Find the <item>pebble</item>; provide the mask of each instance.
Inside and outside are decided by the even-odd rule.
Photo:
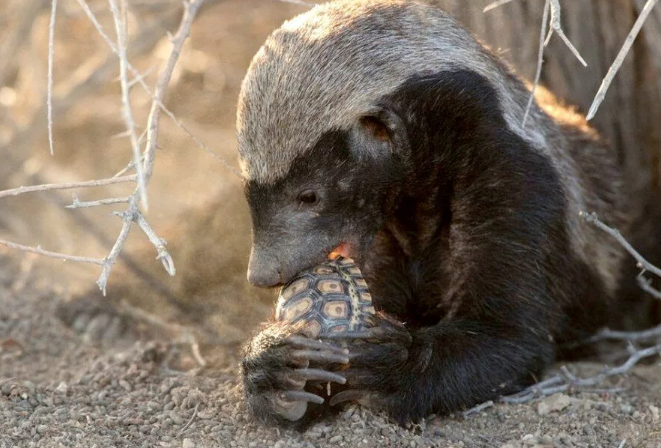
[[[560,394],[555,394],[543,400],[539,403],[537,407],[537,411],[539,415],[547,415],[552,412],[559,412],[563,410],[572,404],[573,400],[568,396],[564,394],[558,393]]]
[[[620,411],[624,414],[628,415],[632,413],[633,412],[633,408],[631,405],[627,404],[622,404],[620,407]]]
[[[656,423],[660,418],[660,412],[658,407],[651,405],[650,404],[649,409],[652,415],[652,422]]]
[[[170,417],[175,424],[179,425],[183,424],[184,420],[176,411],[171,411],[169,415],[170,415]]]
[[[185,448],[195,448],[195,445],[193,441],[189,438],[185,438],[183,441],[182,447]]]

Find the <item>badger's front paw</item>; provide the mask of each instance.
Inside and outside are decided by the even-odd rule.
[[[427,348],[419,344],[404,326],[392,320],[380,317],[377,326],[363,331],[340,333],[327,337],[333,341],[343,341],[348,345],[350,362],[348,368],[342,372],[347,380],[347,388],[330,398],[330,405],[335,406],[346,401],[355,401],[374,409],[385,411],[392,418],[402,425],[417,420],[428,410],[420,408],[420,402],[424,401],[426,397],[417,397],[413,390],[417,378],[425,373],[431,353]]]
[[[307,410],[309,403],[323,404],[325,400],[323,396],[326,389],[324,386],[330,382],[344,384],[346,380],[342,375],[335,372],[340,366],[349,362],[348,351],[332,343],[317,341],[296,334],[296,327],[280,324],[276,324],[267,328],[250,341],[246,348],[242,366],[243,382],[248,406],[253,415],[262,422],[286,425],[301,421]]]

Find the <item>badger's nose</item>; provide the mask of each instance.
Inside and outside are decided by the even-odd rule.
[[[247,277],[249,282],[254,285],[260,287],[269,287],[276,286],[282,283],[282,277],[276,261],[270,258],[258,253],[254,249],[251,253],[248,269]]]

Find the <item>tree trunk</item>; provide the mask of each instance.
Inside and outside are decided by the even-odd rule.
[[[623,164],[632,173],[639,189],[648,188],[651,180],[658,188],[661,184],[661,5],[657,5],[652,11],[610,88],[592,123],[618,150]],[[556,34],[545,49],[541,83],[569,104],[576,105],[582,113],[587,111],[603,79],[625,40],[646,0],[561,0],[563,29],[587,62],[588,68],[582,66]],[[435,0],[446,10],[456,17],[497,53],[513,64],[521,75],[531,80],[535,74],[544,0],[516,0],[485,13],[481,9],[493,1]]]

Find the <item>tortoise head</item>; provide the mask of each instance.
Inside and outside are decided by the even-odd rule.
[[[245,192],[251,213],[253,229],[253,242],[247,278],[253,285],[268,287],[285,283],[302,270],[323,262],[336,247],[341,247],[341,255],[353,257],[359,263],[377,231],[383,224],[386,210],[397,194],[394,189],[404,172],[401,165],[388,149],[391,142],[385,125],[375,117],[364,117],[351,129],[343,131],[336,130],[325,133],[316,143],[294,159],[285,175],[271,182],[260,181],[259,177],[245,179]]]

